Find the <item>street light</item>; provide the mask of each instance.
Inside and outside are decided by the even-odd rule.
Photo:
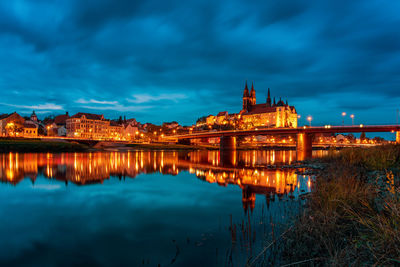
[[[350,116],[352,120],[352,127],[354,124],[354,114],[351,114]]]
[[[311,128],[311,124],[312,118],[311,116],[308,116],[307,119],[309,122]]]
[[[346,116],[346,112],[342,112],[342,126],[344,126],[344,117]]]

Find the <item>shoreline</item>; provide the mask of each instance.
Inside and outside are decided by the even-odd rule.
[[[81,152],[102,151],[106,149],[114,149],[122,151],[131,150],[153,150],[157,151],[162,150],[178,151],[213,150],[219,150],[219,146],[215,145],[195,145],[175,144],[153,143],[129,143],[107,142],[95,141],[91,143],[79,142],[79,140],[75,141],[68,141],[61,139],[46,139],[34,138],[30,139],[16,138],[0,138],[0,153],[17,152]],[[261,146],[245,145],[241,145],[236,148],[237,151],[256,150],[271,150],[282,151],[297,150],[295,145],[286,146],[276,145],[265,145]],[[331,150],[329,149],[340,150],[344,147],[330,146],[315,146],[312,150]]]

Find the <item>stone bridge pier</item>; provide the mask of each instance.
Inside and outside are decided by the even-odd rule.
[[[220,151],[229,150],[236,150],[236,137],[232,136],[223,136],[221,137],[220,138]]]
[[[312,135],[307,133],[298,133],[297,136],[297,145],[296,150],[297,156],[297,160],[304,160],[308,158],[311,158],[312,154]]]

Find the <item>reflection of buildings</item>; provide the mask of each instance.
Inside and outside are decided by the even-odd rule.
[[[122,178],[128,177],[133,178],[142,173],[153,173],[157,172],[165,174],[177,175],[180,171],[188,171],[194,174],[199,178],[210,183],[217,183],[222,186],[226,186],[230,184],[237,185],[242,189],[242,198],[244,209],[254,208],[256,194],[262,194],[267,196],[276,195],[280,196],[291,192],[300,186],[297,176],[293,171],[285,170],[267,170],[265,166],[279,162],[290,163],[295,155],[294,151],[243,151],[231,156],[235,159],[228,164],[221,162],[220,151],[169,152],[159,151],[130,151],[127,152],[64,153],[60,154],[40,153],[14,153],[0,154],[0,180],[16,185],[25,178],[30,178],[34,183],[38,174],[48,178],[81,185],[97,183],[101,183],[112,176]]]

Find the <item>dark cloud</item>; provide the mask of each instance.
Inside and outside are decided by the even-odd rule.
[[[396,109],[400,79],[398,73],[400,66],[400,19],[397,13],[400,7],[397,2],[363,1],[325,1],[312,4],[308,1],[185,1],[112,1],[108,0],[86,1],[13,1],[0,3],[0,94],[1,102],[24,107],[52,104],[74,113],[80,110],[103,113],[110,117],[126,114],[145,121],[161,122],[165,120],[177,120],[186,124],[194,122],[197,117],[224,110],[235,112],[241,108],[241,95],[245,80],[255,82],[258,99],[263,102],[268,86],[277,97],[287,97],[300,113],[313,113],[312,109],[330,109],[320,121],[332,119],[329,114],[352,108],[366,116],[372,110],[371,118],[377,119],[390,109]],[[363,102],[350,103],[343,97],[349,94],[363,96]],[[144,103],[131,103],[135,95],[153,95]],[[175,101],[158,100],[169,94],[186,96]],[[377,99],[382,99],[386,106],[379,112]],[[118,104],[105,107],[100,101],[112,101]],[[10,106],[1,105],[0,112],[10,112]],[[79,99],[90,102],[90,105],[79,103]],[[26,107],[19,112],[31,112]]]

